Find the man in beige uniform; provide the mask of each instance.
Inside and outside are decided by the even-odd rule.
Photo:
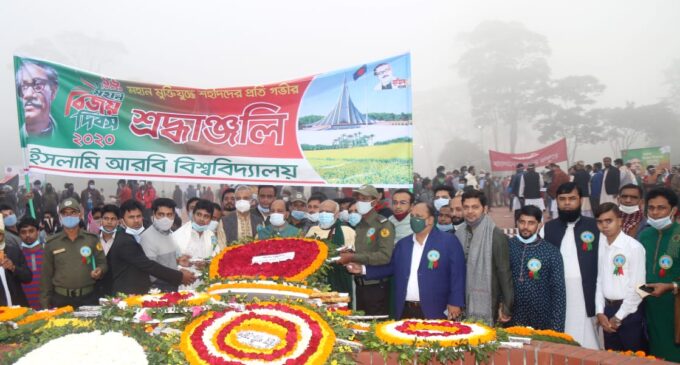
[[[343,252],[338,263],[345,265],[351,262],[367,265],[384,265],[389,263],[394,248],[395,232],[394,225],[386,218],[378,214],[374,208],[380,196],[376,188],[371,185],[364,185],[353,192],[357,200],[357,212],[362,215],[362,220],[355,226],[356,235],[355,252]],[[355,277],[357,309],[362,310],[368,315],[384,315],[389,313],[389,285],[387,279],[375,280],[365,280],[360,277]]]
[[[47,239],[45,248],[40,287],[40,303],[45,308],[59,307],[69,305],[75,307],[98,304],[98,296],[94,288],[96,281],[102,278],[107,269],[106,257],[98,236],[84,231],[79,226],[81,215],[80,204],[73,198],[67,198],[59,206],[60,221],[64,227],[63,231]]]

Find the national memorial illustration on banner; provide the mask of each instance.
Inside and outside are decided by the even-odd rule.
[[[353,186],[369,183],[386,187],[408,187],[412,182],[412,104],[410,54],[398,56],[342,70],[285,82],[257,86],[204,89],[148,84],[112,79],[49,62],[21,57],[14,58],[20,136],[27,166],[31,172],[87,177],[112,178],[143,178],[171,181]]]

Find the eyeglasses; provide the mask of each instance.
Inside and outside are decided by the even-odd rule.
[[[23,82],[20,87],[22,93],[24,93],[28,91],[29,87],[35,92],[42,92],[49,82],[45,79],[37,78],[32,81],[33,82],[27,83],[29,82]]]

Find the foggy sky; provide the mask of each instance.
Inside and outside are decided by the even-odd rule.
[[[12,55],[17,54],[45,59],[120,79],[181,86],[206,87],[223,87],[271,83],[338,69],[410,51],[412,60],[415,171],[432,176],[444,144],[456,134],[490,149],[490,130],[483,135],[471,125],[466,84],[458,76],[455,64],[465,47],[456,38],[458,33],[471,30],[484,20],[519,21],[530,30],[546,36],[552,51],[549,61],[553,77],[590,74],[607,86],[597,106],[622,106],[627,100],[641,104],[658,102],[668,92],[663,83],[663,72],[680,54],[680,21],[680,2],[672,0],[660,1],[599,0],[595,1],[421,1],[385,0],[332,2],[322,1],[143,1],[121,0],[114,2],[36,0],[32,1],[4,0],[0,6],[0,107],[4,121],[0,141],[1,165],[22,165],[19,147]],[[575,158],[591,160],[612,152],[606,143],[599,147],[581,147]],[[520,142],[521,150],[539,148],[539,142],[530,140]]]

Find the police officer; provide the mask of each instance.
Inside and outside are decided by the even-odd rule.
[[[394,246],[395,234],[394,225],[386,218],[378,214],[374,209],[380,197],[379,193],[373,185],[364,185],[353,191],[357,201],[357,212],[363,216],[360,222],[355,228],[356,232],[355,252],[341,252],[339,263],[344,265],[353,262],[365,265],[382,265],[389,264]],[[357,309],[362,310],[368,315],[386,315],[389,311],[389,285],[387,279],[377,280],[365,280],[361,277],[355,277],[356,289]]]
[[[46,242],[40,287],[40,303],[45,308],[59,307],[69,305],[75,307],[98,304],[98,296],[95,290],[95,281],[101,279],[107,268],[105,254],[97,236],[81,229],[79,225],[82,215],[79,203],[73,198],[67,198],[59,206],[60,220],[63,226],[63,231],[49,238]]]

